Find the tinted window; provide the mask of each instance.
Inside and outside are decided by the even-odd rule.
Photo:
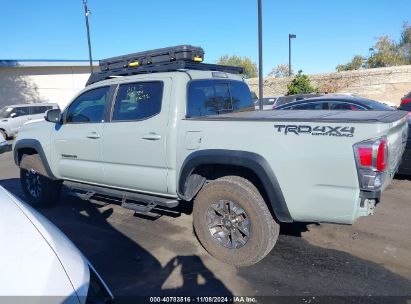
[[[163,91],[163,82],[141,82],[139,83],[125,84],[121,85],[118,91],[113,116],[113,121],[123,121],[140,120],[148,118],[158,114],[161,110],[162,97]]]
[[[30,114],[30,108],[28,107],[17,107],[13,109],[10,114],[9,117],[16,117],[25,116]]]
[[[204,80],[199,81],[194,81],[190,84],[188,92],[188,101],[187,116],[192,117],[222,114],[231,112],[250,111],[254,110],[254,106],[248,86],[245,83],[237,81],[226,81]]]
[[[370,108],[374,110],[381,110],[388,111],[395,110],[395,109],[387,105],[380,102],[379,102],[372,100],[362,99],[361,102],[362,103]]]
[[[66,116],[66,121],[70,123],[96,123],[104,121],[104,114],[105,106],[107,102],[107,98],[109,90],[109,87],[102,87],[100,88],[94,89],[86,92],[79,96],[69,107]]]
[[[326,103],[303,103],[305,104],[296,105],[292,107],[291,107],[291,109],[298,110],[321,110],[326,109],[328,108]],[[290,109],[290,108],[286,108],[286,109]]]
[[[35,106],[33,107],[32,108],[32,114],[40,114],[44,113],[48,110],[52,108],[53,107],[47,106]]]
[[[358,105],[350,104],[352,103],[338,102],[330,102],[329,104],[330,110],[364,110],[364,108]]]

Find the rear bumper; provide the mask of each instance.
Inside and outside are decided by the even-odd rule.
[[[356,218],[366,216],[373,215],[375,212],[375,206],[379,203],[381,196],[381,190],[377,190],[373,191],[361,191],[360,194],[360,205],[357,211],[357,215]]]

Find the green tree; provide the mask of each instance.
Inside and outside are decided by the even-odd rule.
[[[348,64],[341,64],[336,67],[336,71],[342,71],[359,69],[360,67],[371,68],[386,67],[400,65],[411,64],[411,26],[404,22],[400,40],[397,42],[388,36],[382,36],[378,38],[376,43],[373,47],[374,53],[367,59],[357,54]]]
[[[387,36],[381,36],[378,40],[374,47],[375,53],[368,59],[367,66],[370,68],[387,67],[391,66],[404,65],[408,63],[408,61],[403,49],[399,44],[396,44],[394,40]]]
[[[317,92],[318,90],[310,84],[310,80],[308,76],[302,73],[302,70],[299,70],[298,73],[292,81],[287,85],[288,91],[286,95],[302,94],[306,93],[310,93]]]
[[[242,67],[244,68],[244,71],[243,76],[246,78],[250,78],[257,77],[258,72],[258,68],[256,64],[250,58],[246,57],[241,57],[234,55],[224,55],[217,60],[217,64],[224,65]]]
[[[346,64],[341,64],[336,67],[336,70],[339,72],[343,71],[356,70],[360,69],[363,66],[366,59],[360,55],[355,55],[351,61],[352,62],[350,62]]]
[[[272,71],[267,75],[270,76],[271,76],[275,78],[283,77],[287,77],[289,73],[289,66],[286,64],[278,64],[277,66],[272,69]],[[291,71],[292,73],[294,72],[292,71]]]
[[[408,63],[411,64],[411,26],[407,25],[409,24],[405,22],[403,25],[403,30],[401,36],[400,42],[399,43],[399,47],[402,48],[402,51],[407,59],[408,59]]]

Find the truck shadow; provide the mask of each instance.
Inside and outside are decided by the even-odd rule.
[[[252,266],[237,269],[214,262],[216,272],[210,271],[199,257],[192,248],[187,255],[178,255],[160,260],[153,255],[154,251],[146,249],[129,236],[137,233],[148,239],[147,244],[159,244],[160,248],[170,248],[171,244],[184,245],[190,248],[194,245],[178,237],[179,229],[192,229],[190,222],[183,228],[168,222],[148,224],[127,214],[122,216],[121,211],[115,211],[109,206],[83,201],[73,197],[64,197],[60,204],[53,208],[41,210],[43,214],[64,232],[78,247],[92,263],[111,288],[118,302],[136,303],[136,296],[231,296],[232,292],[226,286],[227,280],[246,282],[249,289],[255,291],[248,296],[374,296],[411,296],[411,282],[377,264],[341,251],[311,245],[300,236],[302,232],[309,231],[306,223],[287,224],[281,226],[281,233],[273,251],[260,262]],[[19,197],[23,197],[18,179],[0,180],[0,184]],[[163,245],[161,240],[151,239],[153,233],[146,233],[156,225],[169,225],[158,228],[168,242]],[[290,298],[266,298],[267,303],[290,303]],[[321,303],[341,302],[341,298],[333,298]],[[376,303],[373,298],[366,302],[364,297],[357,303]],[[216,278],[217,273],[219,277],[225,277],[224,282]],[[235,290],[236,295],[241,295],[241,290]],[[120,226],[122,221],[128,226]],[[407,303],[399,299],[398,303]]]
[[[231,292],[225,286],[204,264],[198,255],[176,256],[169,260],[164,266],[149,252],[132,239],[115,228],[108,220],[113,214],[113,208],[104,207],[100,204],[84,201],[72,196],[65,195],[57,206],[50,208],[38,210],[66,234],[90,261],[109,286],[116,298],[116,303],[123,302],[132,303],[136,296],[192,296],[196,295],[221,296],[231,296]],[[20,187],[19,179],[0,180],[2,186],[24,201],[24,197]]]

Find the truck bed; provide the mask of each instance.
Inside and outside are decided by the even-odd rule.
[[[326,122],[337,123],[344,122],[367,123],[391,123],[399,120],[409,114],[405,111],[370,111],[322,110],[272,110],[270,111],[255,111],[232,113],[201,117],[189,118],[193,120],[208,120],[243,121],[277,121],[310,122]]]

